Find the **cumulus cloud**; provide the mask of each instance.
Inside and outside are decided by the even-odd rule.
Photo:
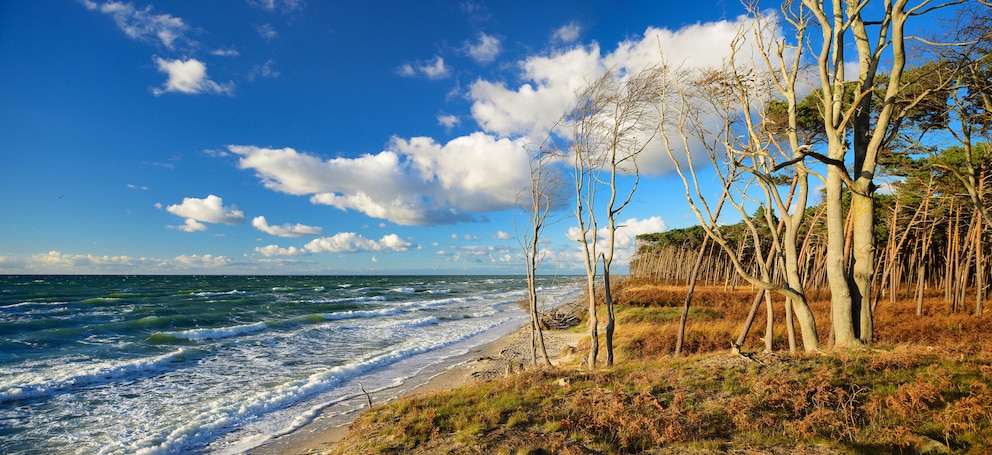
[[[139,10],[131,2],[109,1],[101,4],[88,0],[83,0],[83,6],[92,11],[98,11],[112,17],[117,26],[130,38],[141,41],[158,42],[170,49],[174,48],[176,42],[184,38],[184,34],[189,28],[182,19],[168,14],[155,14],[151,5]]]
[[[267,257],[274,256],[301,256],[309,254],[309,252],[302,248],[297,248],[292,246],[284,248],[277,245],[268,245],[263,247],[256,247],[255,251]]]
[[[499,39],[485,33],[480,33],[478,37],[478,41],[474,43],[467,43],[465,49],[467,54],[478,63],[482,64],[486,64],[494,61],[501,51],[501,44]]]
[[[565,25],[555,30],[552,35],[552,39],[557,42],[566,43],[570,43],[575,41],[578,39],[581,32],[581,28],[578,24],[573,22]]]
[[[449,69],[445,64],[443,58],[439,56],[435,56],[435,58],[429,63],[420,66],[418,70],[431,79],[441,79],[447,77],[449,73]]]
[[[270,79],[278,78],[281,74],[278,70],[274,69],[275,63],[273,60],[268,60],[262,65],[255,65],[246,77],[249,81],[253,81],[258,77]]]
[[[233,260],[225,256],[218,256],[207,254],[205,255],[182,255],[174,258],[174,262],[179,268],[196,269],[212,269],[233,264]]]
[[[435,55],[433,59],[428,61],[415,64],[406,63],[400,66],[397,71],[400,76],[409,77],[423,76],[433,80],[444,79],[450,75],[450,69],[445,63],[442,57]]]
[[[460,124],[460,120],[457,116],[449,114],[440,114],[437,116],[438,124],[443,126],[447,129],[451,130],[450,129]]]
[[[74,270],[85,269],[91,273],[95,270],[105,271],[146,266],[156,266],[156,261],[143,258],[135,258],[127,256],[111,256],[105,255],[101,256],[89,254],[85,255],[69,254],[54,250],[44,253],[33,255],[28,258],[27,269],[45,270],[55,272],[70,272]]]
[[[518,62],[518,81],[476,80],[467,90],[472,118],[482,130],[441,144],[430,137],[395,138],[379,153],[329,159],[290,148],[275,149],[248,145],[232,145],[227,148],[238,157],[240,169],[252,169],[267,188],[288,194],[308,196],[311,202],[352,211],[404,225],[427,225],[479,221],[489,212],[513,208],[518,192],[529,185],[526,146],[540,143],[575,99],[575,92],[612,67],[620,74],[630,74],[661,62],[663,48],[665,58],[688,69],[720,66],[729,55],[727,44],[747,18],[699,24],[676,30],[649,28],[641,35],[617,43],[613,50],[603,50],[598,43],[578,44],[529,57]],[[638,166],[642,174],[662,174],[671,170],[671,163],[659,142],[639,156]],[[432,62],[402,65],[400,73],[409,76],[441,75],[448,71],[443,59],[437,55]],[[559,30],[559,40],[572,39],[579,30],[573,23]],[[437,117],[440,124],[453,126],[455,119],[444,115]]]
[[[312,240],[301,248],[292,247],[284,248],[274,245],[256,248],[255,251],[265,256],[297,256],[322,253],[349,253],[372,252],[405,252],[414,245],[395,234],[388,234],[378,240],[370,239],[353,232],[341,232],[329,237],[325,237]]]
[[[230,48],[221,48],[219,49],[215,49],[210,51],[211,55],[223,57],[235,57],[241,55],[236,49]]]
[[[486,246],[480,245],[465,245],[461,246],[453,246],[446,250],[439,250],[434,255],[445,257],[448,262],[466,262],[480,264],[502,264],[519,262],[521,259],[519,251],[513,248],[507,247]]]
[[[280,226],[270,226],[264,216],[257,216],[252,221],[252,226],[259,230],[275,236],[284,237],[295,238],[307,236],[323,235],[323,228],[298,224],[292,225],[287,223]]]
[[[511,235],[504,231],[497,231],[493,238],[499,240],[507,240],[511,239]]]
[[[43,253],[39,253],[17,258],[0,256],[0,270],[6,270],[11,273],[22,274],[130,274],[136,272],[158,274],[177,274],[258,273],[257,265],[275,261],[264,259],[254,262],[239,262],[227,256],[210,254],[190,254],[167,258],[104,255],[92,254],[76,254],[53,250]]]
[[[539,137],[552,126],[575,100],[575,92],[587,85],[591,77],[605,72],[605,66],[600,57],[598,44],[587,47],[579,47],[549,56],[532,57],[520,63],[522,84],[515,88],[508,87],[504,82],[494,82],[480,79],[469,86],[469,97],[472,102],[471,111],[474,119],[484,131],[502,136],[531,135]]]
[[[7,269],[20,269],[24,267],[26,263],[22,260],[18,258],[9,256],[0,256],[0,270]]]
[[[81,273],[91,274],[96,273],[131,273],[135,270],[141,270],[165,273],[214,272],[218,269],[235,265],[235,261],[228,257],[208,254],[202,255],[182,255],[170,259],[122,256],[83,254],[71,254],[53,250],[48,252],[32,255],[22,262],[23,272],[64,273],[72,274]]]
[[[252,6],[271,12],[280,11],[278,12],[286,13],[301,10],[305,7],[306,3],[302,0],[248,0],[247,3]]]
[[[460,137],[442,145],[429,138],[394,139],[387,150],[374,155],[368,154],[353,158],[324,159],[289,148],[278,149],[232,145],[227,148],[240,157],[239,166],[243,169],[253,169],[268,189],[295,195],[309,195],[312,203],[328,205],[343,210],[355,210],[374,218],[384,219],[403,225],[446,224],[465,221],[478,221],[478,214],[514,207],[517,191],[529,183],[527,175],[527,156],[523,149],[525,142],[499,138],[481,133],[475,133],[469,136]]]
[[[271,24],[266,23],[261,25],[256,26],[256,30],[261,37],[267,41],[270,41],[274,39],[278,36],[278,32],[275,29]]]
[[[189,94],[208,93],[232,95],[234,90],[233,81],[221,84],[211,80],[207,75],[205,63],[192,58],[185,60],[180,59],[168,60],[156,57],[155,61],[159,71],[167,74],[168,78],[162,88],[153,88],[152,92],[157,96],[164,93],[173,92]]]
[[[185,232],[195,232],[204,231],[208,229],[206,225],[196,220],[191,218],[186,218],[183,225],[174,227],[176,229]]]
[[[202,223],[220,223],[232,225],[244,223],[245,217],[244,213],[234,208],[223,206],[222,198],[214,195],[208,195],[206,199],[184,198],[182,203],[168,206],[165,210],[178,216],[186,218],[185,225],[176,228],[188,232],[202,231],[208,228]]]
[[[636,235],[660,232],[667,230],[665,222],[661,217],[655,216],[645,219],[630,218],[617,224],[614,248],[614,263],[625,264],[629,262],[636,250]],[[599,248],[609,248],[608,232],[607,227],[597,230],[597,243]],[[566,236],[573,241],[581,241],[582,234],[578,227],[573,226],[568,229]],[[575,255],[581,259],[581,251],[576,250]]]
[[[582,44],[555,50],[548,54],[531,56],[519,62],[519,81],[514,85],[503,81],[477,80],[468,89],[473,119],[487,133],[506,137],[529,136],[536,139],[546,136],[547,132],[575,101],[575,93],[588,85],[590,81],[612,69],[621,74],[631,74],[662,62],[662,50],[666,60],[685,69],[719,67],[728,59],[730,50],[726,43],[730,42],[748,19],[743,16],[735,20],[697,24],[677,30],[648,28],[641,36],[619,42],[613,51],[604,52],[598,43]],[[661,140],[641,155],[638,164],[643,174],[662,174],[671,170],[671,162],[661,147]],[[565,26],[556,33],[560,40],[574,39],[578,26]]]

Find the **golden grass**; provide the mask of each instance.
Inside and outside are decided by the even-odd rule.
[[[721,288],[701,288],[695,293],[686,338],[688,357],[671,358],[682,299],[675,306],[668,300],[680,290],[639,283],[629,292],[620,285],[616,336],[617,366],[590,372],[579,365],[537,370],[440,393],[409,398],[372,409],[358,419],[335,453],[428,453],[583,454],[755,452],[766,453],[909,453],[927,444],[941,443],[952,453],[987,453],[992,433],[992,317],[949,313],[935,302],[928,302],[928,316],[915,316],[915,302],[881,303],[876,314],[876,344],[870,348],[829,350],[821,354],[787,354],[781,320],[776,322],[776,354],[755,354],[760,364],[726,353],[754,296],[749,290],[725,291]],[[818,318],[822,341],[828,340],[827,299],[810,302]],[[764,345],[752,335],[744,349],[758,353]],[[759,334],[765,329],[763,308],[752,329]],[[648,295],[667,299],[651,305],[645,300]]]

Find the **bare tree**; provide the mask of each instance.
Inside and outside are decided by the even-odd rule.
[[[517,231],[517,237],[525,256],[528,291],[528,308],[530,316],[531,338],[531,352],[534,365],[551,365],[544,340],[536,278],[537,272],[545,256],[546,250],[542,240],[543,233],[548,224],[558,221],[551,216],[562,205],[565,182],[560,169],[555,163],[556,159],[544,146],[529,155],[530,184],[525,193],[520,199],[518,205],[527,214],[527,225],[525,229]]]
[[[583,260],[587,277],[586,286],[589,302],[589,325],[591,345],[587,362],[590,368],[596,368],[599,352],[597,301],[595,282],[601,260],[604,279],[604,290],[607,321],[605,327],[605,347],[608,366],[614,363],[613,340],[615,320],[610,282],[617,228],[620,228],[618,217],[631,201],[639,183],[637,157],[647,146],[655,134],[653,110],[657,71],[650,68],[628,73],[617,70],[608,71],[577,93],[575,105],[558,123],[570,132],[568,149],[564,152],[572,166],[577,232],[572,238],[582,244]],[[597,198],[603,191],[607,200],[605,208],[597,206]],[[604,211],[606,221],[602,240],[599,227],[602,216],[598,211]],[[625,187],[621,187],[622,176],[629,176],[633,181]]]
[[[601,156],[594,153],[602,148],[599,124],[595,123],[601,107],[585,94],[594,92],[592,86],[579,94],[576,105],[558,123],[568,126],[571,132],[569,147],[563,152],[572,165],[572,179],[575,201],[575,217],[577,225],[577,238],[572,238],[582,245],[582,259],[586,274],[586,293],[588,301],[588,325],[591,344],[586,363],[591,370],[596,367],[599,351],[599,324],[597,311],[595,278],[597,274],[598,256],[597,218],[594,213],[597,190],[598,175],[601,170]],[[601,78],[591,84],[602,84],[605,79]]]
[[[662,121],[660,126],[666,149],[685,185],[687,201],[709,237],[726,252],[738,274],[759,289],[774,291],[786,297],[787,327],[791,330],[793,316],[798,320],[805,350],[819,349],[814,317],[807,304],[799,260],[798,233],[804,217],[810,171],[802,164],[803,151],[811,145],[801,142],[797,109],[796,82],[799,76],[802,41],[793,45],[774,37],[771,20],[753,9],[750,29],[742,28],[731,45],[731,58],[722,68],[690,72],[669,70],[667,74],[677,91],[664,95],[660,107]],[[756,260],[756,273],[746,268],[719,227],[717,211],[710,208],[697,176],[693,160],[693,150],[702,150],[722,185],[721,204],[725,198],[740,214],[759,259],[766,256],[761,251],[764,239],[770,240],[768,261]],[[800,13],[785,17],[797,26],[804,26],[806,17]],[[774,280],[776,262],[787,283],[779,283]],[[780,187],[783,177],[792,182],[784,196]],[[759,206],[759,216],[751,217],[747,207]],[[779,170],[791,166],[792,176],[781,176]]]
[[[643,152],[653,138],[657,131],[653,114],[659,73],[653,67],[623,78],[609,72],[608,85],[604,86],[605,90],[594,95],[604,105],[603,114],[607,119],[605,123],[610,128],[605,137],[605,163],[608,180],[598,183],[606,185],[609,194],[606,210],[607,221],[606,225],[605,250],[601,255],[604,281],[604,297],[607,314],[607,324],[605,328],[605,345],[607,357],[607,366],[612,366],[614,362],[613,337],[615,329],[614,303],[611,290],[611,271],[614,258],[616,233],[619,226],[618,216],[630,203],[637,189],[640,177],[637,165],[637,156]],[[619,174],[632,175],[633,183],[625,189],[621,189],[618,179]]]

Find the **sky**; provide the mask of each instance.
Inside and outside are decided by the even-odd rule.
[[[0,3],[0,158],[0,274],[523,274],[524,264],[517,233],[526,223],[514,209],[520,191],[529,184],[526,150],[541,142],[584,84],[609,68],[638,68],[658,61],[660,45],[669,60],[699,66],[719,64],[744,10],[737,0],[662,2],[654,0],[587,1],[365,1],[265,0],[187,1],[13,0]],[[622,213],[616,262],[623,266],[635,249],[634,235],[698,224],[684,201],[684,188],[661,153],[641,158],[642,181],[632,204]],[[549,250],[543,273],[582,273],[578,244],[568,238],[577,223],[568,212],[545,231]]]

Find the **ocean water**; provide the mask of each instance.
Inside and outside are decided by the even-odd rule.
[[[0,453],[97,453],[101,454],[238,453],[305,426],[315,418],[354,413],[364,399],[360,386],[379,400],[399,396],[412,379],[526,323],[526,315],[513,302],[527,294],[523,277],[469,276],[295,277],[279,276],[0,276]],[[541,295],[553,303],[574,299],[578,285],[541,277]]]

